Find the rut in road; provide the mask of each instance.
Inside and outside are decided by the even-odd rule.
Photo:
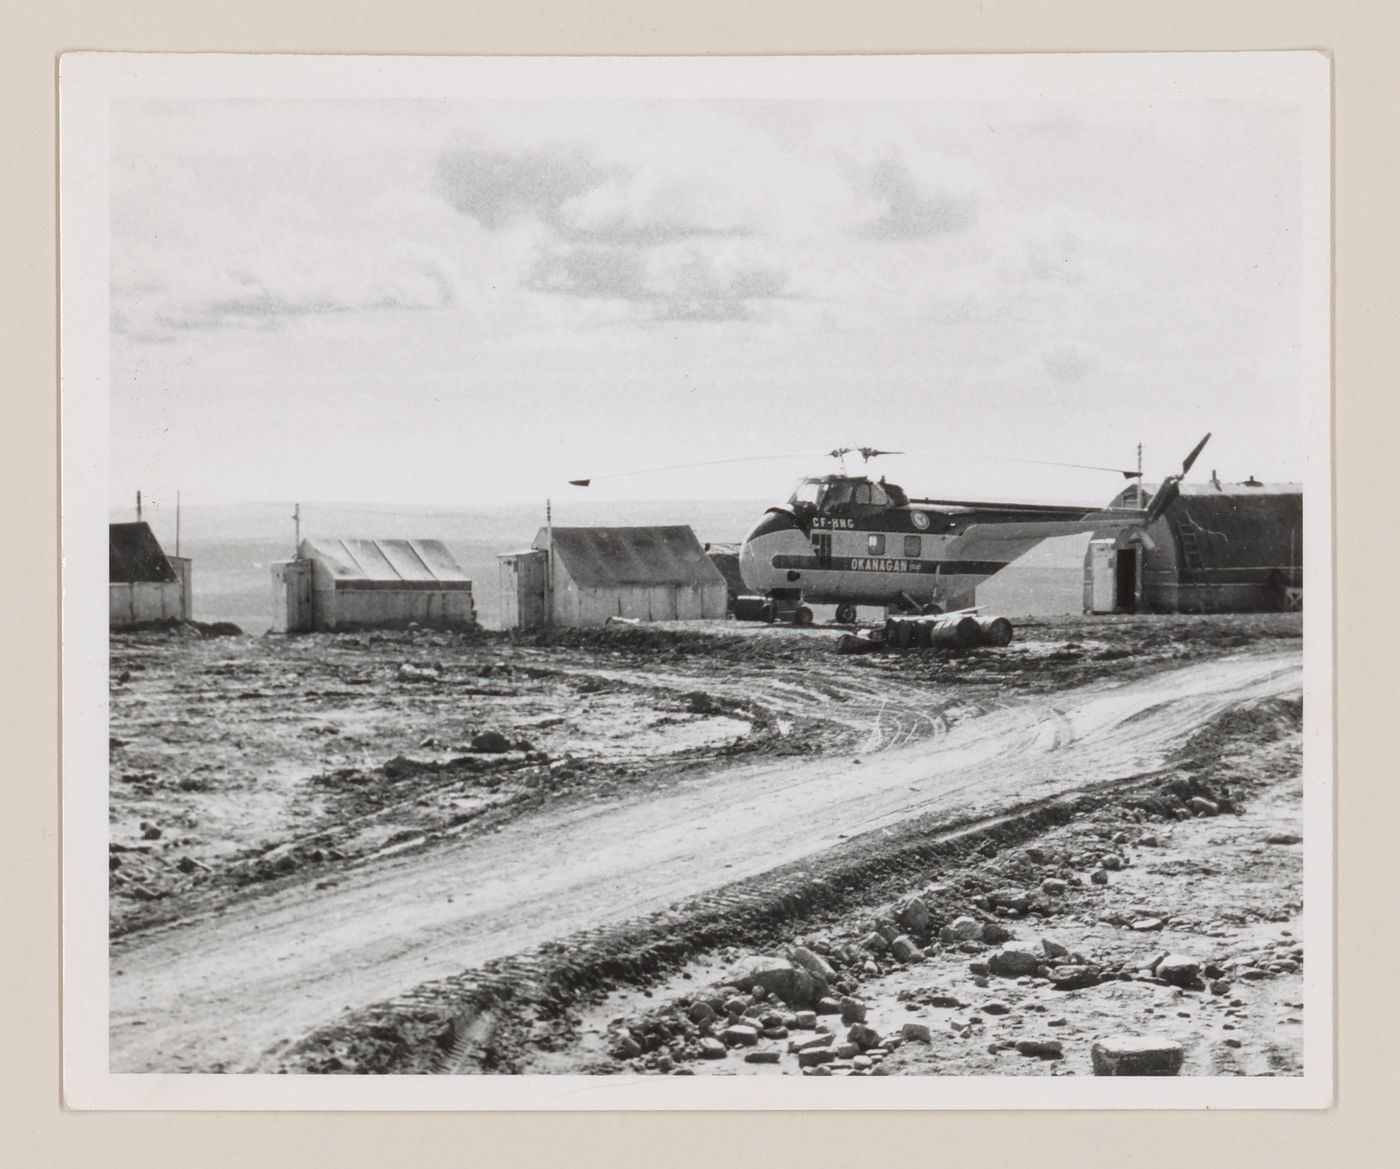
[[[1300,651],[1291,646],[1253,650],[1124,684],[1093,686],[1048,700],[1030,699],[953,726],[942,737],[859,757],[803,758],[740,764],[681,781],[659,796],[549,809],[482,837],[454,841],[428,853],[391,858],[348,873],[334,889],[285,889],[177,927],[135,936],[113,946],[110,1015],[112,1071],[253,1070],[264,1052],[333,1018],[339,1013],[592,925],[619,922],[835,846],[840,839],[933,811],[986,814],[1014,803],[1074,790],[1100,778],[1155,769],[1198,724],[1242,701],[1296,692],[1301,688]]]

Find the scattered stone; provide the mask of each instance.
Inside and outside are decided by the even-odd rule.
[[[816,1013],[811,1010],[803,1010],[796,1012],[794,1018],[794,1025],[796,1029],[807,1030],[811,1030],[815,1028],[817,1019]]]
[[[618,1041],[613,1052],[615,1058],[622,1059],[634,1058],[642,1053],[642,1046],[628,1035],[624,1035]]]
[[[780,1053],[773,1049],[747,1051],[744,1056],[744,1062],[752,1064],[777,1064],[780,1060]]]
[[[480,753],[500,754],[510,750],[510,743],[506,736],[496,731],[487,731],[476,734],[471,741],[471,747],[473,751]]]
[[[1069,952],[1067,947],[1049,938],[1041,937],[1040,944],[1043,953],[1047,959],[1068,958]]]
[[[864,1023],[867,1016],[867,1007],[864,1002],[850,997],[844,997],[841,1001],[841,1019],[844,1024]]]
[[[852,1042],[847,1042],[836,1046],[835,1053],[838,1060],[852,1060],[860,1051],[858,1045]]]
[[[1187,808],[1201,816],[1216,816],[1219,812],[1219,805],[1213,801],[1200,796],[1195,796],[1186,801]]]
[[[731,1016],[742,1016],[752,1004],[749,1000],[741,996],[732,996],[724,1002],[724,1008]]]
[[[1021,1055],[1030,1056],[1046,1059],[1057,1059],[1063,1057],[1063,1046],[1060,1040],[1024,1039],[1016,1042],[1016,1049]]]
[[[1047,863],[1047,854],[1040,848],[1035,846],[1031,846],[1023,849],[1023,854],[1031,863],[1042,864]]]
[[[1162,979],[1171,985],[1187,988],[1194,986],[1199,980],[1200,962],[1190,956],[1178,954],[1169,954],[1156,963],[1154,971],[1157,977]]]
[[[1041,884],[1040,888],[1042,893],[1051,897],[1062,897],[1067,891],[1068,886],[1065,880],[1058,878],[1047,878]]]
[[[1164,927],[1164,923],[1162,919],[1155,917],[1145,917],[1134,920],[1131,924],[1130,928],[1135,931],[1142,932],[1147,932],[1160,930]]]
[[[1010,940],[1014,937],[1014,933],[1004,925],[995,922],[983,924],[981,941],[990,945],[998,945]]]
[[[984,1005],[982,1009],[987,1015],[1000,1016],[1009,1014],[1011,1009],[1007,1004],[999,1001],[993,1001]]]
[[[1138,845],[1142,847],[1156,848],[1161,846],[1160,838],[1154,834],[1148,834],[1139,838]]]
[[[896,906],[895,913],[896,921],[907,930],[914,934],[925,935],[931,923],[931,913],[926,903],[916,895],[903,900]]]
[[[816,1005],[816,1012],[820,1015],[840,1015],[842,1010],[841,1003],[839,999],[832,997],[822,997]]]
[[[1116,854],[1111,853],[1100,856],[1099,863],[1101,868],[1112,871],[1122,870],[1123,866],[1123,859]]]
[[[1041,956],[1031,943],[1007,943],[987,960],[987,970],[994,975],[1013,978],[1035,974],[1041,963]]]
[[[879,1046],[880,1036],[874,1029],[862,1023],[855,1023],[847,1033],[847,1040],[855,1045],[863,1052]]]
[[[1103,979],[1102,972],[1098,967],[1086,964],[1058,965],[1048,972],[1049,980],[1057,991],[1065,991],[1088,988],[1099,984]]]
[[[1233,1048],[1240,1048],[1242,1045],[1242,1041],[1237,1038],[1230,1037],[1223,1040],[1225,1046]]]
[[[773,956],[754,955],[740,961],[730,974],[729,982],[740,991],[750,990],[755,986],[762,986],[768,995],[775,996],[790,1006],[800,1008],[812,1007],[826,992],[826,980],[787,959]]]
[[[1108,879],[1107,871],[1101,868],[1093,871],[1090,875],[1090,882],[1096,885],[1108,885]]]
[[[712,1037],[705,1037],[700,1040],[700,1053],[703,1059],[721,1059],[726,1057],[727,1049],[721,1041]]]
[[[921,1042],[927,1044],[931,1043],[931,1031],[927,1025],[915,1022],[906,1022],[901,1029],[901,1036],[904,1041]]]
[[[799,945],[791,951],[789,957],[792,962],[829,983],[836,979],[836,972],[827,960],[810,949]]]
[[[736,1024],[724,1028],[720,1034],[720,1040],[729,1046],[757,1046],[759,1035],[758,1030],[753,1027],[742,1024]]]
[[[712,1023],[718,1018],[718,1014],[706,1001],[695,1001],[687,1012],[690,1020],[698,1025],[706,1025]]]
[[[1302,838],[1299,834],[1293,833],[1275,833],[1268,835],[1265,839],[1265,843],[1273,845],[1293,845],[1302,843]]]
[[[822,1065],[830,1062],[836,1058],[834,1051],[827,1047],[820,1047],[799,1051],[798,1056],[799,1068],[818,1068]]]
[[[975,919],[967,916],[960,916],[943,928],[940,932],[940,939],[946,942],[957,942],[981,940],[983,925]]]
[[[890,953],[899,961],[907,963],[922,959],[922,953],[909,936],[900,934],[890,942]]]
[[[1092,1046],[1091,1055],[1094,1074],[1098,1076],[1174,1076],[1179,1074],[1184,1060],[1184,1051],[1180,1044],[1172,1040],[1159,1037],[1124,1037],[1097,1042]]]
[[[888,942],[880,933],[873,931],[863,938],[860,945],[865,949],[875,953],[883,953],[888,947]]]

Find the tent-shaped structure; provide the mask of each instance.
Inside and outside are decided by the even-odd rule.
[[[188,558],[167,556],[147,522],[109,523],[109,626],[121,628],[167,619],[190,620],[192,609],[190,590],[191,562]]]
[[[1302,492],[1299,483],[1263,483],[1251,478],[1241,483],[1224,483],[1213,477],[1208,482],[1181,484],[1181,494],[1147,530],[1131,528],[1090,542],[1085,561],[1084,608],[1090,612],[1228,612],[1277,611],[1302,607]],[[1136,488],[1129,488],[1113,500],[1111,507],[1140,506]],[[1150,488],[1141,507],[1151,503]]]
[[[301,542],[296,560],[273,565],[273,630],[288,632],[404,627],[411,623],[440,628],[468,628],[477,624],[471,583],[442,541],[407,539],[307,539]]]
[[[503,623],[508,627],[530,627],[546,621],[558,627],[599,626],[612,617],[652,621],[724,618],[727,610],[726,582],[687,525],[622,527],[556,527],[539,531],[532,550],[501,556]]]

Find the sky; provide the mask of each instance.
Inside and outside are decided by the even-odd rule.
[[[822,453],[846,444],[907,451],[875,468],[916,495],[1105,502],[1122,484],[1111,475],[999,460],[1006,457],[1131,467],[1141,441],[1149,480],[1171,471],[1207,429],[1215,434],[1195,473],[1289,481],[1302,477],[1301,112],[1290,103],[1234,100],[483,101],[178,99],[114,101],[111,122],[110,504],[183,495],[184,501],[340,500],[476,506],[572,497],[566,479],[594,476],[593,499],[783,499],[798,476],[836,469]],[[638,468],[791,455],[659,474],[601,478]]]

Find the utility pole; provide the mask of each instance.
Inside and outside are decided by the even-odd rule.
[[[141,491],[138,489],[136,493],[136,510],[138,523],[142,520],[142,498]]]
[[[181,516],[181,493],[177,489],[176,524],[176,532],[175,551],[177,558],[180,554]]]
[[[1137,445],[1137,474],[1136,478],[1137,490],[1137,506],[1140,510],[1144,504],[1143,461],[1143,447],[1141,441]]]
[[[293,560],[299,554],[300,538],[300,507],[299,502],[294,504],[294,512],[292,517],[294,520],[294,541]]]

